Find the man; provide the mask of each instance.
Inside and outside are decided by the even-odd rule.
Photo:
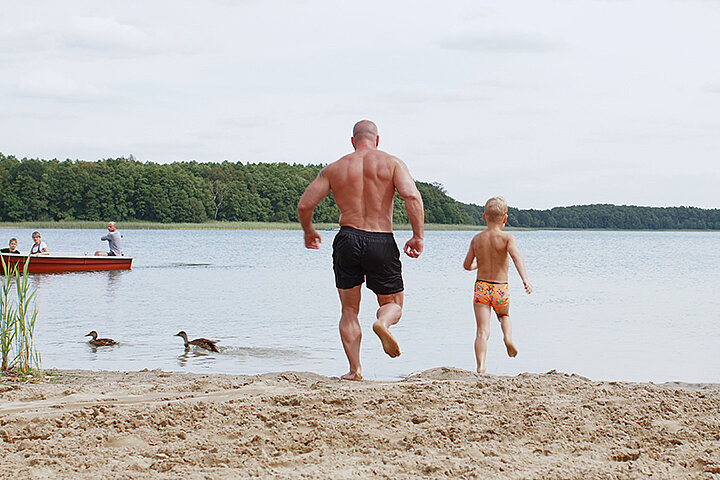
[[[378,130],[373,122],[364,119],[354,126],[351,141],[355,151],[326,166],[306,189],[298,204],[298,217],[304,231],[306,249],[318,249],[321,242],[321,235],[312,227],[312,218],[315,207],[332,191],[335,201],[341,212],[339,223],[341,228],[333,243],[333,264],[342,310],[339,328],[344,349],[349,362],[349,372],[341,377],[350,380],[362,380],[360,358],[361,328],[358,320],[362,284],[367,277],[367,285],[377,296],[379,307],[373,329],[380,339],[384,350],[390,357],[398,357],[401,352],[397,342],[389,331],[389,327],[397,323],[402,315],[404,292],[399,253],[392,231],[393,199],[396,190],[404,201],[413,232],[412,238],[405,244],[404,251],[409,257],[416,258],[423,252],[424,238],[424,210],[422,198],[406,165],[397,158],[377,149],[379,142]]]
[[[97,251],[95,253],[96,256],[123,256],[121,241],[122,236],[116,228],[116,223],[112,221],[108,223],[108,229],[109,233],[101,238],[102,241],[109,241],[109,252]]]

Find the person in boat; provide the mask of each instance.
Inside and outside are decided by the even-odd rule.
[[[108,234],[101,237],[102,241],[109,241],[109,252],[100,251],[96,251],[95,254],[97,256],[123,256],[122,245],[121,240],[123,237],[117,229],[115,222],[112,221],[108,223]]]
[[[401,354],[399,345],[388,329],[401,319],[404,293],[400,255],[393,233],[393,200],[396,190],[404,202],[414,235],[404,246],[404,252],[413,259],[419,257],[424,247],[424,208],[422,198],[406,165],[400,159],[377,149],[379,142],[377,126],[368,119],[355,124],[351,141],[355,151],[326,166],[306,189],[298,204],[298,217],[304,231],[305,245],[307,249],[319,249],[322,237],[311,224],[315,207],[331,192],[341,213],[339,223],[341,227],[333,242],[333,267],[341,304],[340,335],[349,364],[349,372],[341,377],[348,380],[361,380],[360,348],[362,333],[358,318],[362,285],[367,279],[367,286],[376,294],[379,306],[373,330],[380,339],[385,353],[394,358]]]
[[[17,249],[18,240],[15,238],[11,238],[9,242],[9,246],[8,248],[4,248],[0,250],[0,253],[19,254],[21,253]]]
[[[30,254],[50,255],[50,253],[45,242],[42,241],[40,233],[36,231],[32,233],[32,238],[34,243],[30,250]]]

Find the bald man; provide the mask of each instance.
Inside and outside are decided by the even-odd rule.
[[[101,237],[102,241],[109,241],[109,252],[97,251],[95,253],[96,256],[121,256],[123,255],[121,242],[122,236],[118,230],[117,232],[116,223],[112,221],[109,222],[107,227],[108,231],[107,235]]]
[[[378,149],[379,137],[376,125],[372,121],[364,120],[355,124],[351,141],[355,151],[326,166],[306,189],[298,204],[298,217],[304,231],[306,249],[318,249],[321,242],[321,235],[311,226],[314,209],[331,191],[340,210],[340,229],[333,243],[333,266],[342,309],[339,328],[344,349],[349,362],[349,372],[341,377],[350,380],[362,380],[360,359],[361,329],[358,318],[362,284],[366,281],[368,287],[376,294],[379,306],[372,329],[380,339],[385,352],[392,358],[401,355],[399,345],[388,329],[401,319],[404,295],[400,256],[392,231],[393,223],[393,199],[396,190],[404,202],[414,235],[404,246],[404,253],[415,259],[423,252],[424,238],[424,210],[422,198],[407,167],[401,160]]]

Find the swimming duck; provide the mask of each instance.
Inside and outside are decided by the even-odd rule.
[[[97,338],[98,336],[97,332],[93,330],[85,336],[90,336],[93,338],[88,342],[92,345],[97,346],[107,346],[119,344],[115,340],[108,338]]]
[[[181,331],[173,336],[179,336],[183,338],[186,349],[189,349],[191,344],[192,345],[214,352],[220,352],[215,344],[219,341],[210,340],[205,338],[198,338],[188,341],[188,337],[185,331]]]

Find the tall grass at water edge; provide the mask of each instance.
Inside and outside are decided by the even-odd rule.
[[[0,351],[2,358],[1,368],[3,372],[14,370],[24,374],[30,373],[35,369],[40,369],[41,356],[34,348],[33,334],[38,314],[35,302],[37,290],[31,287],[28,275],[29,257],[25,260],[23,271],[18,270],[17,264],[11,267],[0,257],[3,275],[0,279]],[[14,289],[16,295],[14,301],[12,293]]]

